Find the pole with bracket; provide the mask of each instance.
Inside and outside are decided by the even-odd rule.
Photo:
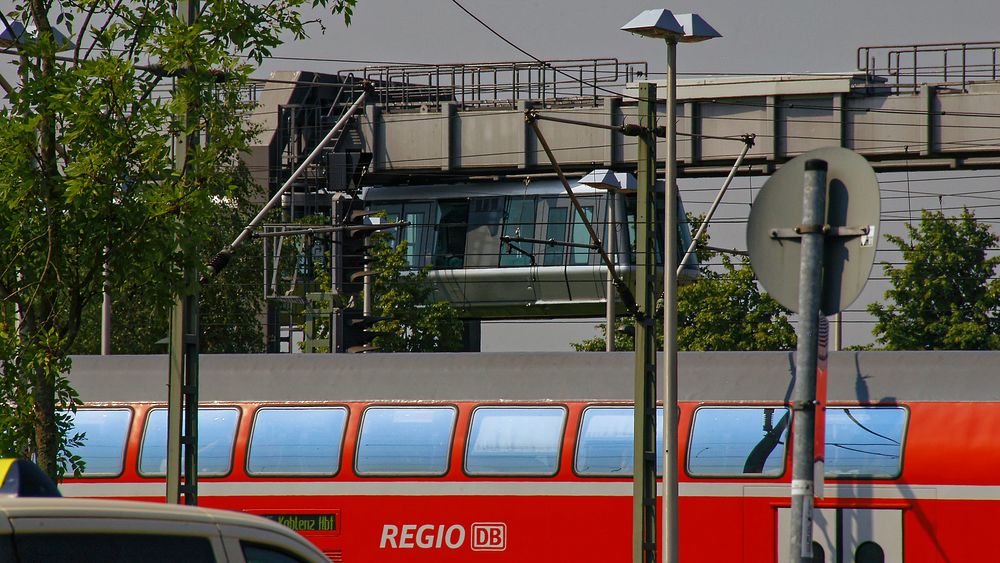
[[[166,503],[196,505],[197,498],[198,385],[199,352],[198,333],[198,285],[195,270],[185,267],[184,276],[185,291],[175,293],[174,302],[170,317],[167,428]],[[182,177],[188,170],[188,153],[197,141],[197,134],[187,135],[184,128],[173,137],[174,169]],[[199,9],[199,0],[178,0],[175,6],[175,15],[186,26],[195,22]],[[190,117],[186,106],[179,120],[186,125]],[[183,252],[186,246],[178,240],[178,247]]]
[[[793,417],[793,460],[791,494],[791,561],[806,563],[813,561],[812,535],[814,495],[814,477],[813,472],[816,397],[817,350],[823,278],[824,239],[830,228],[826,223],[826,191],[827,161],[814,159],[805,162],[804,185],[802,208],[802,224],[795,229],[801,237],[801,257],[799,275],[799,320],[797,328],[796,372],[792,403]]]
[[[605,251],[600,239],[591,223],[587,218],[578,199],[574,193],[545,138],[541,132],[536,122],[540,117],[535,110],[527,110],[524,117],[533,130],[539,142],[542,146],[577,213],[579,219],[587,231],[594,246],[608,270],[614,273],[614,284],[626,307],[630,314],[638,319],[642,315],[636,303],[635,298],[625,282],[615,271],[614,265],[609,254]],[[636,131],[637,127],[629,130]]]
[[[656,138],[653,132],[655,123],[656,86],[650,83],[639,83],[638,125],[646,132],[638,136],[637,156],[636,250],[635,254],[636,284],[639,312],[635,322],[634,389],[634,437],[633,524],[633,563],[653,563],[656,559],[657,518],[656,471],[656,382],[655,297],[657,290],[655,255],[656,209],[654,192],[656,181]]]

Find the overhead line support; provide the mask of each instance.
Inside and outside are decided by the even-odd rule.
[[[574,193],[545,138],[537,125],[537,120],[542,118],[535,110],[530,109],[525,112],[525,120],[532,128],[539,142],[542,146],[574,207],[581,221],[588,233],[608,271],[612,273],[613,283],[630,315],[639,321],[643,319],[645,315],[639,308],[633,294],[624,281],[618,274],[611,258],[605,250],[600,238],[587,218],[578,199]],[[545,118],[551,120],[559,120],[551,118]],[[575,124],[584,124],[579,122]]]

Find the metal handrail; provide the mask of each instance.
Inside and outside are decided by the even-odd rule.
[[[647,74],[646,62],[622,62],[614,58],[596,59],[572,59],[545,61],[515,61],[422,65],[381,65],[341,71],[341,75],[352,73],[378,85],[379,96],[378,103],[387,109],[409,109],[429,105],[438,106],[443,103],[456,102],[467,108],[482,107],[515,107],[519,101],[536,102],[546,106],[572,101],[591,100],[596,104],[599,98],[614,93],[608,90]]]
[[[997,81],[998,75],[997,54],[1000,49],[1000,41],[984,42],[940,43],[868,46],[858,48],[856,58],[857,68],[871,78],[880,74],[894,80],[889,86],[897,92],[918,92],[922,83],[936,83],[951,86],[967,93],[969,84],[977,80]],[[884,66],[878,66],[879,57],[884,57]]]

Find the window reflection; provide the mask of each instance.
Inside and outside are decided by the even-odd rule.
[[[411,475],[443,475],[448,469],[449,453],[456,415],[454,407],[368,407],[363,416],[355,468],[359,474],[370,475],[400,474]]]
[[[235,408],[203,408],[198,410],[198,476],[219,476],[227,474],[230,470],[239,411]],[[166,474],[167,434],[167,409],[157,408],[149,412],[145,429],[139,463],[139,474],[150,476],[161,476]]]
[[[470,430],[466,456],[466,472],[473,475],[529,474],[536,475],[552,475],[556,473],[566,411],[561,407],[482,407],[475,410]]]
[[[696,476],[740,476],[744,475],[777,476],[783,472],[785,446],[788,434],[789,412],[787,408],[769,407],[704,407],[696,410],[691,437],[688,449],[687,469],[690,474]]]
[[[131,409],[81,409],[74,413],[65,413],[72,419],[72,428],[67,435],[84,434],[83,445],[67,448],[71,454],[80,456],[86,464],[82,476],[115,476],[122,472],[126,440],[131,418]]]
[[[906,420],[906,410],[901,407],[833,407],[826,408],[825,463],[826,477],[839,478],[869,477],[882,478],[892,478],[900,475],[902,446]]]
[[[303,475],[332,475],[338,470],[341,444],[347,417],[347,409],[310,407],[301,408],[265,407],[257,411],[250,441],[247,464],[248,473],[256,475],[292,474]]]
[[[584,412],[575,458],[575,470],[577,474],[591,476],[632,476],[634,467],[634,411],[632,407],[589,407]],[[657,473],[662,475],[663,459],[663,449],[662,432],[656,432]],[[663,420],[663,408],[657,408],[656,428],[662,428]]]

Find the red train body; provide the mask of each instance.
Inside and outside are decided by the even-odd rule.
[[[630,415],[630,354],[462,354],[355,358],[219,356],[202,360],[206,474],[199,481],[199,504],[264,515],[300,531],[336,562],[629,561],[631,532],[631,442],[623,436],[624,422]],[[826,561],[962,562],[989,560],[991,532],[1000,526],[1000,446],[995,434],[1000,424],[998,353],[835,353],[831,355],[825,496],[816,503],[814,541]],[[791,462],[785,414],[793,363],[787,353],[681,354],[680,548],[682,561],[786,562]],[[163,404],[149,396],[166,373],[163,358],[76,358],[72,379],[87,403],[83,412],[106,426],[80,424],[106,443],[110,418],[126,419],[123,449],[100,452],[92,474],[62,483],[63,494],[162,501],[165,487],[155,457],[157,421]],[[305,435],[320,440],[326,427],[327,446],[309,446]],[[232,435],[228,445],[208,444],[205,440]],[[283,465],[298,456],[307,460],[294,467]],[[273,422],[286,412],[291,416],[283,425]]]

